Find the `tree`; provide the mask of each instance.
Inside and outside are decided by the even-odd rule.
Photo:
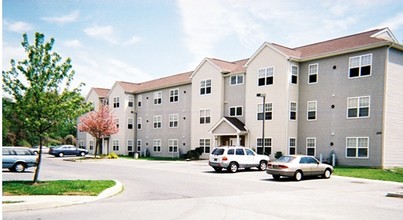
[[[55,132],[62,121],[74,120],[80,115],[90,110],[90,105],[84,103],[84,99],[80,94],[80,88],[85,84],[81,83],[77,88],[69,89],[75,73],[72,67],[70,57],[63,62],[60,55],[52,51],[55,40],[52,37],[49,42],[44,42],[44,35],[36,32],[34,45],[30,45],[27,35],[24,33],[22,44],[27,54],[27,58],[17,63],[12,59],[11,62],[11,70],[7,71],[2,71],[3,81],[3,90],[7,93],[11,95],[14,102],[14,111],[19,120],[23,125],[24,131],[31,136],[35,136],[39,139],[40,153],[42,150],[43,143],[49,133]],[[41,165],[41,154],[39,154],[33,182],[37,184]]]
[[[79,119],[79,123],[77,128],[81,131],[88,133],[96,139],[95,156],[96,158],[97,154],[98,147],[101,147],[101,138],[109,136],[118,132],[119,130],[115,121],[112,113],[108,106],[103,106],[97,111],[92,111],[83,116]]]

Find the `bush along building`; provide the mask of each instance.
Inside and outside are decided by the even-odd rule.
[[[403,106],[403,54],[403,47],[396,39],[388,28],[369,31],[300,47],[290,48],[272,43],[264,42],[250,58],[234,61],[228,61],[212,58],[206,58],[192,71],[141,83],[116,82],[111,89],[92,88],[86,98],[87,102],[92,102],[95,107],[106,104],[113,108],[120,129],[119,133],[104,138],[102,153],[112,152],[125,155],[136,153],[160,157],[178,157],[196,148],[202,153],[201,158],[207,158],[212,149],[219,146],[247,146],[262,154],[268,154],[274,159],[274,154],[308,154],[327,160],[334,154],[338,165],[377,167],[403,166],[403,146],[400,139],[403,135],[403,122],[399,113]],[[95,143],[92,137],[82,132],[78,132],[79,144],[93,152]]]

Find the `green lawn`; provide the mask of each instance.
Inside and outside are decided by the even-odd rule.
[[[385,169],[366,168],[352,167],[335,167],[334,171],[334,175],[352,177],[362,178],[376,180],[390,181],[397,182],[403,182],[403,168]]]
[[[20,195],[67,195],[90,196],[96,196],[106,189],[111,187],[115,185],[115,182],[112,180],[58,180],[54,181],[42,181],[32,185],[32,181],[2,181],[3,187],[3,196]]]

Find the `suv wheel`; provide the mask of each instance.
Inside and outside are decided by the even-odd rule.
[[[267,166],[267,162],[262,160],[263,161],[260,161],[258,168],[260,171],[266,170]]]
[[[238,164],[234,162],[231,162],[228,168],[227,169],[228,171],[232,173],[236,173],[238,170]]]

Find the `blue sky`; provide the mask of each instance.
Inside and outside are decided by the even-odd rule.
[[[249,57],[266,41],[280,44],[289,47],[295,47],[383,27],[389,27],[399,41],[403,43],[403,0],[324,0],[320,1],[300,0],[275,1],[267,0],[109,0],[2,0],[2,49],[3,53],[2,70],[10,70],[10,59],[23,60],[25,56],[21,43],[23,33],[27,33],[32,43],[35,31],[43,33],[48,40],[52,36],[56,41],[54,50],[64,58],[70,57],[75,71],[75,85],[84,81],[83,96],[87,93],[91,87],[111,88],[115,81],[139,82],[193,70],[207,56],[232,61]]]

